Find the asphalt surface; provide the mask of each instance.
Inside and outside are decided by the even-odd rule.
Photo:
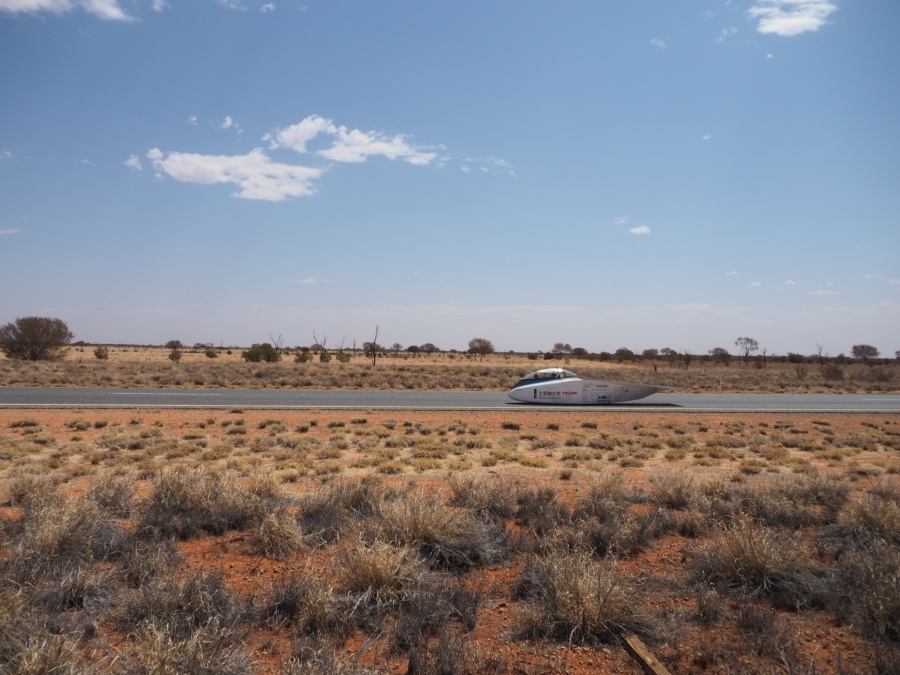
[[[512,401],[504,392],[315,390],[309,389],[164,389],[0,387],[0,408],[231,408],[236,407],[270,409],[475,410],[604,410],[738,412],[900,412],[900,395],[746,394],[696,394],[658,393],[639,401],[608,406],[558,406],[525,404]]]

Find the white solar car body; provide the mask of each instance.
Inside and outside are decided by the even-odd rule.
[[[508,396],[516,402],[561,405],[599,405],[620,403],[642,399],[667,387],[598,379],[582,379],[570,371],[559,368],[546,368],[526,375],[509,390]]]

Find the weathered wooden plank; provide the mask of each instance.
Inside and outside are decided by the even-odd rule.
[[[658,660],[640,639],[634,635],[629,634],[625,636],[625,648],[629,655],[636,660],[647,675],[671,675],[669,671]]]

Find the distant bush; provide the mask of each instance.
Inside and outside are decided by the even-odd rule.
[[[215,348],[211,347],[207,347],[205,350],[205,354],[207,358],[217,358],[219,354],[218,353],[218,352]]]
[[[178,363],[181,359],[183,355],[180,349],[175,348],[169,353],[168,358],[175,363]]]
[[[109,355],[109,351],[107,347],[103,346],[98,346],[93,352],[95,357],[100,360],[107,360]]]
[[[273,363],[281,360],[281,355],[280,351],[276,349],[269,343],[253,344],[250,349],[242,352],[241,356],[246,361],[255,363],[260,362]]]

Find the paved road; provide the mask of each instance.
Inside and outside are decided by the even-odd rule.
[[[234,407],[284,409],[374,409],[537,410],[542,409],[563,410],[711,411],[734,412],[740,411],[883,412],[900,412],[900,395],[690,394],[655,394],[640,401],[612,406],[573,407],[567,406],[537,406],[513,402],[503,392],[470,392],[321,390],[299,389],[246,390],[228,389],[110,389],[88,388],[28,388],[0,387],[0,408],[154,408],[158,407],[201,408],[229,408]]]

